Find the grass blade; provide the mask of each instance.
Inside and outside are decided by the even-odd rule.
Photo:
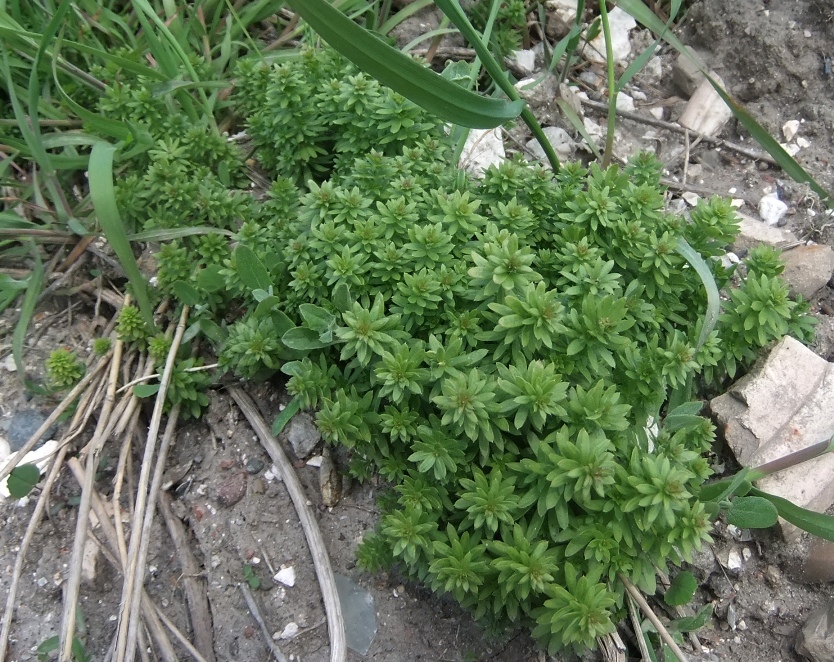
[[[636,21],[657,34],[674,48],[694,62],[705,75],[715,90],[728,106],[736,117],[761,146],[794,181],[807,184],[829,205],[831,200],[831,194],[812,178],[802,166],[792,158],[754,117],[737,101],[728,94],[695,60],[675,34],[666,28],[664,23],[640,0],[618,0],[617,5],[632,16]]]
[[[12,337],[12,353],[17,372],[21,379],[26,383],[26,375],[23,364],[23,351],[27,328],[31,319],[44,282],[44,271],[38,250],[34,243],[29,241],[30,249],[34,259],[35,266],[28,280],[26,292],[21,306],[20,315]]]
[[[718,289],[712,273],[702,256],[693,249],[685,240],[681,238],[676,249],[679,254],[696,270],[706,289],[707,299],[707,308],[698,341],[698,348],[704,344],[712,331],[717,321],[720,310],[720,299]]]
[[[445,121],[472,128],[493,128],[517,117],[522,111],[524,104],[521,100],[511,101],[485,98],[458,86],[418,63],[403,53],[387,45],[374,35],[353,22],[324,0],[288,0],[288,4],[335,49],[361,69],[379,81]]]
[[[113,182],[113,158],[116,147],[108,143],[97,143],[91,150],[89,166],[89,180],[90,194],[98,220],[107,239],[116,254],[132,288],[134,296],[149,328],[153,328],[153,314],[147,291],[147,284],[138,267],[118,211]]]
[[[786,499],[752,488],[749,494],[754,496],[763,497],[772,503],[777,509],[779,516],[801,529],[823,539],[834,542],[834,517],[811,511],[796,505]]]

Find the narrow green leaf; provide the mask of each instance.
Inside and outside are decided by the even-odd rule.
[[[707,79],[731,110],[735,116],[767,153],[771,155],[778,164],[791,178],[800,183],[807,183],[823,200],[827,200],[832,196],[802,168],[743,106],[733,98],[710,76],[708,71],[702,70]],[[640,0],[618,0],[617,5],[632,16],[636,21],[654,32],[691,61],[700,66],[673,32],[665,28],[665,24]]]
[[[720,312],[720,298],[718,289],[711,271],[701,255],[694,250],[684,239],[680,237],[676,250],[695,269],[705,286],[707,297],[707,308],[698,341],[698,348],[704,344],[715,326]]]
[[[35,486],[40,481],[40,470],[33,464],[23,464],[16,467],[12,470],[8,477],[7,487],[12,498],[20,499],[28,495]]]
[[[664,595],[664,600],[666,604],[673,607],[685,605],[691,601],[698,587],[698,582],[693,573],[684,570],[678,573],[673,579],[669,588]]]
[[[239,246],[235,251],[234,256],[236,268],[241,281],[251,290],[259,289],[268,290],[272,285],[272,281],[265,267],[253,250],[245,246]]]
[[[293,417],[301,408],[301,400],[297,397],[293,397],[283,410],[276,418],[272,427],[272,434],[276,436],[280,433]]]
[[[493,128],[519,116],[524,106],[522,101],[510,101],[486,98],[458,86],[418,63],[403,53],[387,45],[374,35],[350,20],[325,0],[288,0],[288,4],[335,49],[361,69],[379,81],[445,121],[473,128]]]
[[[727,513],[727,522],[738,527],[751,529],[768,528],[776,524],[778,517],[778,512],[776,506],[765,498],[754,496],[741,496],[733,499]]]
[[[712,483],[702,485],[698,497],[703,503],[708,501],[718,503],[736,494],[745,495],[751,489],[748,477],[750,472],[749,468],[745,467],[738,472],[730,479],[719,480]]]
[[[676,407],[672,410],[668,412],[667,417],[686,415],[696,416],[703,410],[704,404],[702,401],[694,401],[692,402],[687,402]]]
[[[128,236],[131,241],[168,241],[189,236],[200,235],[208,233],[213,233],[233,237],[235,234],[228,230],[207,226],[191,226],[193,227],[162,229],[153,229],[135,233]]]
[[[12,337],[12,353],[18,375],[25,380],[25,372],[23,364],[23,350],[27,330],[43,286],[44,276],[44,271],[38,250],[34,243],[30,240],[29,244],[34,260],[34,268],[30,276],[27,280],[27,287],[21,307],[20,315]]]
[[[753,488],[749,491],[751,495],[765,498],[775,506],[779,516],[801,529],[826,540],[834,542],[834,517],[812,511],[798,506],[783,498]]]
[[[139,270],[118,210],[113,183],[113,158],[116,147],[107,143],[99,143],[93,146],[90,156],[89,171],[89,187],[94,209],[105,236],[115,252],[128,279],[140,309],[149,327],[153,328],[153,313],[148,295],[146,280]]]
[[[133,394],[137,397],[142,399],[154,396],[159,391],[160,385],[158,384],[137,384],[132,387]]]
[[[684,429],[692,430],[703,424],[704,419],[702,417],[694,415],[678,414],[680,415],[668,415],[664,420],[663,425],[663,429],[669,433]]]

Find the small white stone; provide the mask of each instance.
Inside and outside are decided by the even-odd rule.
[[[649,109],[649,113],[657,120],[664,120],[664,107],[654,107]]]
[[[810,141],[803,137],[798,137],[796,140],[796,145],[799,147],[804,149],[810,147]]]
[[[475,177],[481,177],[486,169],[491,166],[500,164],[505,158],[505,154],[501,127],[483,130],[474,129],[470,131],[461,154],[459,165]]]
[[[307,466],[316,467],[320,467],[324,458],[320,455],[317,455],[310,458],[307,462]]]
[[[786,141],[790,142],[796,134],[799,128],[799,124],[800,124],[798,120],[790,120],[783,125],[782,130],[783,135]]]
[[[787,205],[778,198],[776,194],[770,194],[762,197],[759,203],[758,209],[760,217],[763,221],[769,225],[774,226],[778,224],[780,220],[784,217],[788,210]]]
[[[658,56],[653,56],[646,64],[643,69],[643,75],[653,79],[659,79],[662,75],[662,59]]]
[[[535,69],[536,57],[535,52],[529,48],[525,50],[520,50],[514,51],[512,56],[517,68],[527,75],[532,74]]]
[[[295,585],[296,575],[294,567],[289,566],[287,567],[283,567],[274,576],[275,581],[288,587],[292,587]]]
[[[736,573],[741,570],[743,563],[741,555],[737,549],[734,548],[729,551],[726,566],[729,571]]]
[[[745,200],[738,198],[733,198],[730,203],[731,207],[738,209],[744,206],[745,202]]]
[[[13,355],[9,354],[3,362],[3,367],[9,372],[16,372],[17,370]]]
[[[732,187],[728,189],[728,193],[731,194],[731,195],[736,193],[737,192],[737,188],[736,187]]]
[[[619,92],[617,95],[616,104],[616,108],[620,111],[633,112],[635,109],[633,98],[623,92]]]
[[[811,38],[812,34],[811,31],[807,30],[804,30],[803,34],[805,38]]]
[[[647,96],[643,91],[636,89],[631,89],[629,93],[632,98],[638,101],[647,101]]]
[[[742,549],[742,554],[744,561],[749,561],[752,557],[753,553],[751,549],[747,547],[746,547]]]
[[[697,205],[700,199],[700,195],[690,191],[688,191],[681,194],[681,196],[686,203],[690,206],[693,207]]]
[[[780,146],[792,157],[796,155],[801,149],[799,145],[791,143],[791,144],[780,143]]]
[[[285,627],[280,633],[276,633],[273,635],[273,639],[289,640],[295,637],[299,633],[300,629],[297,623],[293,622],[289,622]]]
[[[612,46],[612,51],[615,62],[625,61],[631,52],[630,31],[638,26],[635,19],[619,7],[615,7],[609,14],[609,22]],[[606,50],[603,32],[590,42],[591,48],[585,52],[589,60],[601,63],[606,61]]]
[[[544,127],[543,132],[557,154],[560,160],[568,160],[574,155],[575,144],[569,134],[563,129],[559,127]],[[545,162],[547,157],[537,139],[529,140],[526,146],[531,151],[533,155]]]

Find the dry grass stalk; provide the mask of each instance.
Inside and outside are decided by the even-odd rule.
[[[128,564],[126,568],[122,594],[114,659],[118,662],[134,662],[138,632],[138,617],[142,580],[144,573],[144,558],[147,554],[148,536],[155,507],[155,494],[149,493],[153,460],[167,392],[171,379],[177,352],[183,336],[189,307],[184,307],[170,348],[157,395],[149,429],[137,493],[135,510],[128,553]],[[154,479],[155,483],[160,482],[165,458],[160,451],[160,459]],[[171,418],[175,418],[176,407],[171,413]]]
[[[680,662],[688,662],[688,658],[659,619],[643,596],[630,580],[621,573],[618,577],[626,589],[629,595],[637,604],[656,629],[660,637],[673,653]]]
[[[343,662],[346,658],[346,643],[343,617],[330,561],[316,519],[307,503],[307,498],[292,465],[281,447],[275,439],[250,397],[238,387],[230,387],[229,392],[258,436],[279,471],[297,512],[309,546],[325,607],[330,637],[330,662]]]

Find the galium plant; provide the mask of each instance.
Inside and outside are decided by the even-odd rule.
[[[693,382],[715,382],[753,359],[758,348],[788,331],[806,339],[811,330],[801,303],[787,301],[774,256],[752,255],[740,288],[728,288],[732,304],[703,344],[699,342],[706,299],[699,276],[675,249],[682,238],[706,259],[720,287],[731,281],[716,258],[738,230],[731,207],[718,199],[700,204],[688,220],[664,212],[657,161],[643,155],[623,169],[566,164],[555,178],[545,169],[510,159],[476,181],[448,166],[449,148],[436,120],[351,68],[330,51],[305,51],[299,58],[271,66],[241,63],[238,97],[263,166],[276,178],[261,206],[239,193],[215,194],[222,218],[204,215],[208,192],[193,191],[189,151],[165,138],[131,179],[159,187],[163,165],[170,174],[164,185],[184,187],[176,206],[158,210],[190,225],[193,220],[234,231],[235,251],[219,239],[186,237],[161,249],[159,287],[169,295],[190,297],[198,326],[219,348],[219,364],[245,378],[264,378],[279,370],[289,377],[287,390],[315,415],[324,440],[352,449],[351,473],[361,481],[375,469],[393,484],[378,528],[360,549],[359,558],[369,569],[399,562],[406,573],[453,597],[489,623],[526,623],[550,650],[585,647],[612,629],[623,608],[621,574],[649,593],[655,589],[655,568],[687,560],[709,536],[713,511],[697,497],[711,471],[703,457],[713,441],[713,427],[694,410],[663,412],[670,390],[682,392]],[[200,410],[199,390],[182,384],[194,414]],[[219,166],[208,187],[234,186],[234,176],[221,180]],[[124,338],[141,330],[135,320],[118,331]],[[664,415],[676,424],[650,430]],[[241,172],[228,154],[228,173]],[[764,333],[748,325],[763,318]]]

